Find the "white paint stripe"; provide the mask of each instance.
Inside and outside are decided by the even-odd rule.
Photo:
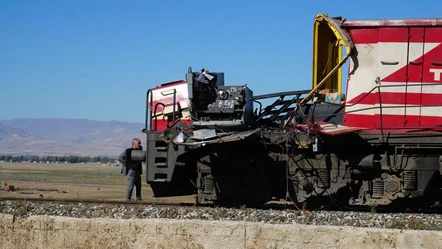
[[[441,117],[442,115],[442,107],[434,107],[428,106],[424,106],[422,107],[421,108],[421,116],[434,116]],[[407,114],[408,112],[408,107],[407,109]]]
[[[378,65],[377,70],[377,75],[381,80],[390,75],[396,72],[402,68],[407,64],[407,57],[408,45],[409,44],[405,43],[379,42],[376,48],[377,56],[376,60]]]
[[[410,83],[406,86],[407,85],[403,82],[385,82],[381,83],[381,87],[374,91],[387,92],[394,92],[405,93],[405,88],[406,89],[408,89],[406,91],[412,93],[424,93],[441,93],[442,95],[442,84],[430,83],[422,83],[427,85],[422,85],[418,83]],[[400,86],[397,85],[402,85]]]
[[[182,83],[178,85],[166,86],[165,87],[153,90],[152,93],[153,101],[161,102],[168,98],[171,99],[173,98],[173,91],[175,88],[176,92],[176,98],[179,103],[181,108],[186,108],[190,107],[190,101],[188,98],[188,88],[187,83]],[[172,104],[173,100],[167,103],[162,103],[165,104]]]
[[[356,114],[373,115],[374,113],[374,105],[358,104],[356,105],[350,106],[346,106],[345,108],[345,112],[351,112],[352,114]],[[360,110],[363,109],[365,110]]]
[[[414,61],[421,57],[424,54],[428,52],[432,49],[436,47],[440,43],[427,43],[427,44],[420,42],[411,42],[413,43],[409,43],[409,53],[408,60],[410,61]]]
[[[356,44],[356,49],[359,51],[365,51],[359,54],[357,58],[370,56],[370,61],[374,61],[378,66],[378,73],[372,75],[377,75],[382,79],[394,73],[407,64],[407,60],[408,42],[382,42],[375,44]],[[424,48],[421,42],[413,42],[408,45],[410,50],[408,61],[413,61],[417,59],[428,52],[433,49],[441,43],[425,43]],[[389,62],[400,62],[396,65],[382,65],[380,61]],[[361,60],[366,61],[367,59],[360,58]],[[371,51],[368,53],[364,53],[366,51]]]
[[[394,73],[402,67],[406,66],[407,60],[406,56],[408,46],[407,42],[390,42],[386,43],[366,44],[356,44],[356,49],[358,52],[356,61],[354,57],[350,60],[349,69],[353,74],[349,75],[349,80],[347,92],[347,99],[352,99],[357,96],[362,92],[367,92],[371,90],[376,86],[375,81],[378,76],[382,81],[382,79]],[[415,43],[410,43],[410,53],[408,61],[412,61],[422,56],[422,43],[417,42]],[[423,54],[425,54],[440,44],[440,42],[436,43],[425,43]],[[382,65],[381,61],[387,62],[398,62],[398,65]],[[428,87],[429,92],[435,91],[440,92],[440,86],[433,89]],[[381,88],[381,91],[394,91],[386,88]],[[393,83],[381,82],[382,85],[392,84]],[[355,68],[355,61],[357,65],[355,71],[351,71]],[[404,84],[404,82],[396,83],[397,84]]]
[[[171,97],[173,97],[173,90],[176,89],[177,96],[178,95],[187,97],[188,95],[187,83],[182,83],[182,84],[171,86],[167,86],[163,88],[157,89],[152,91],[154,101],[155,100],[159,100]],[[167,95],[165,96],[162,95]]]
[[[400,106],[398,105],[392,105],[382,104],[382,114],[391,115],[403,115],[406,111],[407,115],[414,115],[442,117],[442,107],[427,106],[407,105],[406,104],[406,108],[402,107],[398,107],[390,108],[394,106]],[[368,115],[380,114],[380,105],[366,105],[358,104],[358,105],[346,107],[344,112],[350,112],[351,114]]]

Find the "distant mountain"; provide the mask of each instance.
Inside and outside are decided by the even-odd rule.
[[[4,126],[0,124],[0,141],[1,139],[14,138],[28,138],[32,137],[29,133],[22,129],[15,128],[9,127]]]
[[[97,121],[85,119],[74,119],[52,118],[35,119],[21,118],[22,119],[0,120],[0,154],[31,155],[76,155],[93,156],[97,155],[106,156],[115,156],[120,154],[124,148],[129,147],[132,138],[139,137],[144,143],[145,137],[141,131],[145,124],[116,121]]]

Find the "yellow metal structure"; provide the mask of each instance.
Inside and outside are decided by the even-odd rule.
[[[312,89],[314,89],[325,79],[323,86],[318,89],[327,89],[334,90],[338,92],[342,92],[342,68],[339,66],[343,60],[343,45],[345,48],[346,55],[349,55],[353,46],[352,42],[345,32],[340,29],[340,19],[332,19],[322,14],[316,16],[314,21],[313,54],[313,66]],[[333,72],[333,74],[329,76],[329,72]]]
[[[313,67],[312,90],[296,107],[292,115],[288,118],[284,124],[284,128],[293,118],[293,117],[299,108],[310,100],[318,90],[325,89],[335,90],[338,92],[342,92],[342,70],[341,68],[350,55],[354,46],[348,34],[340,28],[340,24],[341,20],[330,18],[322,14],[318,14],[314,21],[313,57]],[[342,57],[343,47],[345,47],[346,56]]]

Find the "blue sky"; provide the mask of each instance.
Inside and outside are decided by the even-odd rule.
[[[441,17],[442,1],[438,0],[412,1],[382,0],[341,2],[337,1],[255,0],[196,1],[192,0],[132,1],[52,1],[48,0],[20,1],[4,1],[0,2],[0,119],[57,117],[64,118],[85,118],[95,120],[114,120],[143,123],[145,116],[145,94],[148,89],[164,82],[183,79],[189,65],[198,70],[205,67],[213,71],[225,72],[226,85],[247,84],[253,90],[255,95],[282,91],[301,90],[311,88],[312,38],[313,20],[316,14],[323,13],[332,16],[342,16],[348,20],[365,19],[430,18]]]

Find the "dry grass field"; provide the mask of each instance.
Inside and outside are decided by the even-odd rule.
[[[0,162],[1,172],[1,188],[0,197],[40,198],[65,199],[115,200],[123,201],[125,197],[125,192],[127,184],[127,177],[120,174],[121,166],[107,166],[99,163],[87,164],[76,164],[34,163],[8,163]],[[145,181],[145,176],[143,173],[142,180],[142,196],[144,201],[153,201],[153,194],[150,187]],[[190,202],[194,200],[192,196],[186,196],[184,197],[156,198],[155,200],[159,201],[182,202],[180,201]],[[6,191],[10,186],[14,186],[14,192]],[[143,171],[145,169],[143,164]]]

